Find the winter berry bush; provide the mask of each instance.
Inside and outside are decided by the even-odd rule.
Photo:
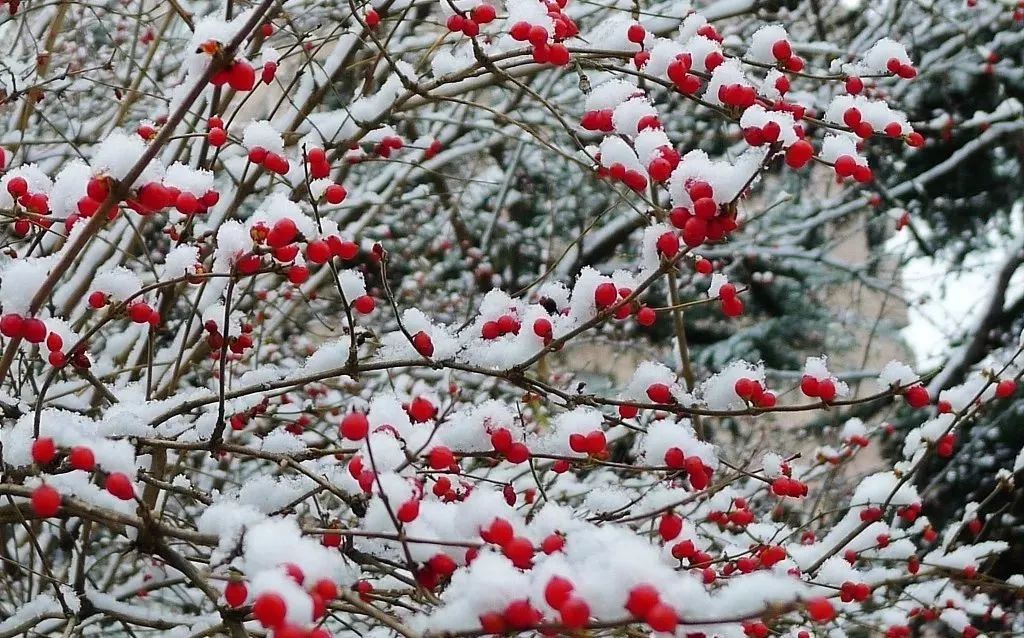
[[[311,0],[52,2],[4,2],[0,158],[0,636],[206,636],[472,638],[485,635],[711,636],[1009,636],[1024,633],[1020,433],[1022,212],[1019,168],[1023,5],[992,1],[882,2],[481,0],[330,2]],[[948,337],[939,359],[902,364],[897,330],[912,299],[899,276],[919,256],[965,263],[1010,243],[996,266],[983,261],[991,293],[976,324]],[[981,201],[992,208],[968,220],[956,217]]]

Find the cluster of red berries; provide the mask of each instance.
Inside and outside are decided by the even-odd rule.
[[[607,167],[600,164],[601,158],[601,154],[597,153],[594,158],[599,163],[597,169],[597,176],[602,179],[608,179],[622,183],[635,192],[642,192],[647,188],[648,182],[647,176],[637,170],[627,168],[623,163],[616,162]]]
[[[911,64],[903,62],[896,58],[892,58],[887,61],[886,67],[889,72],[904,79],[911,79],[917,76],[917,71]]]
[[[867,447],[870,445],[870,441],[865,435],[861,434],[855,434],[848,437],[847,441],[851,446],[856,447]]]
[[[259,594],[253,602],[251,610],[254,618],[264,627],[273,631],[274,638],[329,638],[331,634],[321,627],[306,629],[286,622],[288,611],[287,603],[283,597],[275,592],[270,591]],[[339,596],[337,585],[329,579],[321,579],[309,586],[307,592],[313,604],[313,619],[317,622],[327,614],[327,604]],[[225,588],[225,601],[232,607],[241,607],[250,596],[245,582],[236,576],[232,576]],[[300,568],[292,563],[283,566],[286,573],[297,585],[304,586],[305,576]]]
[[[696,455],[686,456],[682,449],[678,447],[671,447],[665,453],[663,459],[665,466],[673,470],[685,472],[692,487],[696,490],[701,490],[709,486],[714,470],[708,466]]]
[[[255,146],[248,150],[248,158],[251,163],[260,166],[273,173],[280,175],[285,175],[289,172],[291,167],[289,161],[282,155],[269,151],[265,148],[260,146]]]
[[[492,22],[496,16],[496,10],[494,6],[486,3],[481,3],[467,13],[457,13],[449,17],[446,22],[447,28],[452,32],[460,32],[470,38],[475,37],[480,33],[480,25]]]
[[[241,325],[241,334],[227,336],[227,346],[232,354],[241,355],[254,344],[252,336],[253,326],[248,323]],[[221,334],[216,320],[211,319],[204,322],[204,328],[207,334],[206,341],[211,351],[209,356],[215,360],[219,359],[221,351],[224,345],[225,336]]]
[[[692,210],[684,207],[677,207],[670,212],[669,220],[675,227],[681,229],[681,237],[684,243],[691,248],[696,247],[708,241],[714,242],[721,241],[739,227],[735,215],[735,210],[728,206],[719,206],[714,197],[714,189],[708,182],[701,180],[691,180],[685,186],[692,203]]]
[[[30,499],[33,512],[38,516],[45,518],[55,516],[59,510],[62,499],[61,494],[53,487],[44,483],[34,489]],[[58,453],[56,444],[52,438],[42,437],[33,441],[31,452],[33,463],[44,466],[49,465],[57,459]],[[120,472],[109,472],[105,481],[105,488],[112,495],[122,500],[131,500],[134,496],[134,489],[127,475]],[[91,449],[85,446],[75,446],[68,452],[67,461],[72,469],[88,472],[94,471],[96,467],[95,456]]]
[[[52,221],[46,218],[50,213],[48,196],[44,193],[36,193],[30,192],[27,180],[20,176],[16,176],[7,181],[6,187],[7,191],[23,209],[40,217],[20,217],[14,222],[13,229],[15,235],[24,236],[28,234],[33,223],[43,228],[48,228],[52,225]]]
[[[812,375],[804,375],[801,380],[800,388],[802,393],[806,396],[812,398],[818,398],[827,403],[835,399],[837,390],[834,381],[830,378],[817,378]]]
[[[786,558],[787,554],[781,546],[775,545],[767,545],[754,548],[751,554],[739,557],[734,561],[726,564],[722,570],[723,576],[729,576],[736,572],[745,574],[761,569],[768,569]]]
[[[731,507],[728,511],[715,510],[708,513],[707,520],[712,523],[715,523],[724,528],[730,524],[741,529],[755,521],[755,515],[749,508],[746,499],[739,497],[733,499]]]
[[[769,121],[760,127],[752,126],[744,128],[742,132],[745,141],[752,146],[761,146],[767,144],[772,145],[779,141],[782,129],[780,125],[774,121]]]
[[[142,324],[148,324],[154,327],[159,326],[161,318],[159,312],[144,301],[136,301],[127,306],[127,316],[133,323]]]
[[[252,91],[256,84],[256,74],[253,66],[243,59],[235,59],[223,68],[218,70],[211,76],[210,83],[214,86],[222,86],[227,85],[234,90],[242,92]],[[214,57],[221,51],[221,44],[214,40],[210,40],[200,45],[198,51]]]
[[[310,179],[320,179],[329,178],[331,171],[331,166],[324,149],[319,147],[315,147],[308,150],[306,154],[306,158],[309,174]],[[329,204],[336,205],[342,203],[347,196],[347,191],[339,184],[331,184],[324,190],[324,198]]]
[[[793,53],[792,46],[787,40],[783,39],[775,42],[771,48],[771,52],[780,67],[788,71],[796,73],[803,71],[805,64],[804,60]]]
[[[514,464],[518,464],[523,463],[529,460],[531,454],[529,449],[524,442],[515,441],[510,430],[502,427],[490,431],[489,436],[492,448],[499,455]]]
[[[781,467],[782,474],[773,479],[771,485],[771,489],[772,493],[778,496],[797,498],[802,498],[808,494],[808,488],[807,484],[791,476],[791,466],[787,463],[783,463]]]
[[[651,179],[655,182],[661,183],[667,181],[678,165],[680,160],[679,154],[676,150],[669,146],[663,146],[656,149],[657,156],[652,159],[648,165],[647,169]],[[645,122],[641,120],[639,127],[651,126],[651,122]],[[660,128],[660,124],[655,117],[652,123]],[[646,116],[653,118],[655,116]]]
[[[744,306],[742,302],[739,298],[735,286],[727,282],[720,287],[718,297],[720,299],[722,312],[728,317],[734,318],[743,314]],[[761,407],[773,407],[771,406],[758,406]],[[772,393],[763,393],[767,395]]]
[[[571,450],[577,453],[586,454],[594,457],[601,458],[607,455],[607,440],[604,431],[599,429],[586,433],[573,433],[569,435],[568,440],[569,446]]]
[[[594,296],[595,307],[599,312],[607,310],[619,303],[615,311],[614,318],[621,320],[626,319],[636,311],[642,310],[637,303],[621,303],[633,294],[632,289],[625,287],[619,287],[610,282],[604,282],[595,287]],[[644,322],[649,319],[649,313],[645,313]]]
[[[745,378],[739,378],[734,385],[734,389],[737,395],[749,403],[761,408],[773,408],[776,404],[776,397],[774,393],[768,391],[761,381]]]
[[[134,198],[129,198],[126,203],[128,207],[142,215],[147,216],[172,207],[181,213],[190,216],[204,213],[219,202],[220,196],[217,191],[208,191],[199,196],[190,192],[156,182],[150,182],[139,188]],[[108,178],[101,176],[91,179],[87,188],[87,195],[78,201],[78,212],[83,217],[92,217],[109,194],[110,182]]]
[[[245,411],[232,415],[229,419],[229,424],[233,431],[240,431],[244,429],[251,419],[267,412],[269,405],[269,400],[264,398],[260,403]]]
[[[869,183],[873,178],[873,172],[868,165],[859,163],[856,158],[850,155],[841,155],[833,161],[833,168],[837,177],[841,179],[851,177],[856,181],[860,183]]]
[[[740,110],[746,109],[754,105],[757,101],[757,92],[753,87],[745,84],[736,83],[719,86],[718,95],[717,95],[720,102],[724,105]]]
[[[590,609],[587,603],[574,594],[574,586],[572,582],[565,578],[558,576],[553,576],[545,586],[544,595],[545,601],[558,612],[561,625],[569,629],[576,630],[584,628],[590,620]]]
[[[540,623],[544,615],[538,610],[526,599],[518,599],[511,602],[500,612],[490,612],[480,615],[479,621],[484,632],[489,634],[500,635],[512,630],[520,631],[528,629]]]
[[[0,317],[0,334],[11,339],[24,339],[27,343],[38,344],[45,343],[48,353],[47,359],[50,365],[59,368],[68,362],[68,353],[63,352],[64,344],[63,337],[56,332],[48,331],[44,322],[36,317],[24,317],[16,313],[9,313]],[[84,353],[84,346],[79,346],[74,352],[70,354],[73,365],[80,368],[88,368],[90,364]]]
[[[372,153],[384,159],[390,158],[391,154],[395,151],[401,150],[404,146],[403,140],[397,136],[386,136],[374,145]]]
[[[668,604],[661,602],[660,595],[657,589],[650,585],[640,584],[630,589],[625,607],[628,612],[635,618],[648,624],[652,630],[660,632],[674,632],[679,621],[676,611]]]
[[[567,5],[567,0],[550,0],[546,2],[548,17],[552,20],[554,32],[550,35],[546,28],[540,25],[532,25],[525,21],[517,22],[510,27],[509,34],[515,41],[528,42],[532,47],[533,60],[539,64],[551,64],[562,67],[570,62],[570,56],[568,48],[561,42],[578,34],[579,30],[575,22],[561,10]]]
[[[850,581],[846,581],[842,583],[840,590],[840,598],[844,603],[855,602],[864,602],[870,597],[872,590],[871,586],[865,583],[857,583]]]
[[[520,321],[514,316],[510,314],[505,314],[500,316],[497,320],[486,321],[481,328],[481,337],[486,340],[493,340],[509,334],[518,335],[521,327]],[[548,325],[550,329],[550,321]]]
[[[289,218],[281,218],[268,228],[266,224],[259,222],[250,229],[250,236],[257,245],[264,245],[269,248],[275,260],[284,264],[293,262],[298,255],[300,249],[298,242],[303,239],[294,221]],[[358,256],[358,245],[350,241],[345,241],[333,234],[324,238],[307,241],[306,258],[311,263],[320,265],[335,257],[349,262]],[[257,251],[240,256],[236,263],[237,270],[243,274],[255,274],[262,266],[262,255]],[[285,273],[289,281],[297,285],[308,280],[310,273],[306,265],[292,264]],[[363,315],[374,311],[375,305],[373,298],[365,295],[353,301],[353,307]]]
[[[0,334],[12,339],[21,339],[34,344],[42,343],[47,338],[47,328],[43,321],[35,317],[24,317],[16,313],[9,313],[0,317]]]
[[[462,480],[457,490],[448,476],[438,476],[432,488],[433,494],[445,502],[450,502],[461,501],[468,495],[471,490],[471,486]]]
[[[678,92],[685,95],[691,95],[696,93],[700,89],[701,81],[699,77],[691,72],[692,68],[692,56],[688,53],[680,53],[670,62],[667,68],[667,76],[673,83]],[[721,53],[713,52],[710,56],[717,54],[718,58],[704,61],[720,64]]]
[[[534,555],[536,551],[531,541],[527,537],[515,535],[513,526],[505,518],[497,517],[487,527],[480,530],[480,536],[483,541],[498,546],[506,557],[517,567],[521,569],[528,569],[532,567]]]

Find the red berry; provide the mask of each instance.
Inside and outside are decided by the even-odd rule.
[[[486,24],[492,22],[496,16],[496,10],[494,6],[485,3],[478,5],[472,9],[471,14],[473,21],[479,24]]]
[[[6,187],[9,194],[13,197],[17,198],[25,195],[28,191],[28,184],[25,178],[18,176],[9,179]]]
[[[304,266],[298,265],[291,265],[287,272],[287,277],[292,284],[298,285],[303,283],[309,279],[310,274],[309,269]]]
[[[114,472],[108,475],[105,484],[105,488],[109,493],[122,500],[131,500],[135,494],[134,489],[129,478],[126,474],[119,472]]]
[[[809,617],[816,622],[821,623],[828,622],[835,618],[836,614],[834,607],[828,599],[824,598],[816,598],[806,602],[806,607]]]
[[[502,546],[502,552],[514,565],[523,569],[527,568],[531,566],[535,551],[531,542],[526,537],[515,537]]]
[[[566,66],[570,61],[570,53],[567,47],[561,43],[552,43],[548,49],[548,62],[553,65],[558,66]]]
[[[737,297],[722,298],[722,310],[725,315],[732,318],[742,315],[744,308],[742,301]]]
[[[256,146],[248,150],[248,158],[251,163],[260,165],[265,161],[268,155],[268,151],[265,148]]]
[[[560,534],[554,533],[548,536],[542,541],[541,548],[544,553],[549,555],[559,551],[564,547],[565,541],[564,537]]]
[[[210,144],[215,147],[219,147],[226,143],[227,139],[226,131],[222,128],[216,127],[208,130],[207,138]]]
[[[772,46],[771,51],[773,56],[780,61],[788,61],[792,56],[792,48],[790,44],[787,40],[778,40]]]
[[[636,317],[638,323],[643,326],[648,327],[654,324],[657,318],[657,314],[655,310],[649,307],[645,306],[638,310]]]
[[[800,385],[802,393],[809,397],[818,397],[820,392],[818,379],[810,375],[804,375],[801,380],[801,385]]]
[[[254,88],[256,81],[255,71],[249,63],[243,60],[237,60],[227,69],[228,75],[228,83],[235,91],[250,91]]]
[[[649,399],[655,403],[668,404],[673,402],[673,397],[670,389],[668,385],[661,383],[652,383],[647,389],[646,393]]]
[[[646,29],[640,24],[631,24],[627,31],[627,37],[630,42],[641,44],[643,43],[646,36]]]
[[[659,533],[663,540],[670,541],[676,538],[681,533],[683,526],[683,522],[682,518],[670,512],[666,512],[661,518],[659,522]]]
[[[813,157],[814,150],[810,143],[805,140],[798,140],[789,147],[786,152],[785,159],[788,166],[796,169],[801,168],[807,164]]]
[[[647,613],[645,619],[648,624],[653,630],[661,632],[674,632],[678,622],[678,618],[674,610],[667,605],[660,603],[656,603]]]
[[[30,317],[23,320],[22,334],[23,338],[30,343],[41,343],[45,340],[47,333],[47,329],[43,321],[34,317]]]
[[[915,385],[905,390],[905,399],[911,407],[919,409],[927,406],[930,401],[929,394],[926,388],[921,385]]]
[[[92,471],[96,466],[94,454],[90,448],[83,446],[75,446],[70,452],[69,457],[69,463],[74,469],[86,471]]]
[[[506,457],[508,461],[514,464],[519,464],[527,461],[530,457],[530,450],[523,442],[514,442],[511,446],[506,454]]]
[[[31,454],[33,461],[38,464],[43,465],[50,463],[56,456],[56,445],[53,439],[49,437],[42,437],[33,441],[31,448]]]
[[[347,192],[345,188],[338,184],[330,184],[325,191],[325,198],[328,203],[335,205],[342,203],[347,196]]]
[[[244,604],[248,597],[248,589],[246,584],[242,581],[231,580],[227,584],[224,591],[225,601],[232,607],[240,607]]]
[[[609,307],[615,302],[618,297],[618,291],[615,284],[606,282],[597,286],[594,293],[595,303],[598,309],[604,309]]]
[[[524,41],[528,39],[531,31],[531,26],[528,22],[520,21],[512,25],[509,31],[511,37],[515,40],[520,41]]]
[[[656,240],[656,246],[658,253],[668,259],[675,257],[679,250],[679,240],[674,232],[665,232]]]
[[[38,516],[43,518],[47,518],[55,516],[59,509],[61,501],[61,494],[54,488],[45,484],[41,484],[33,490],[31,497],[31,506],[34,513]]]
[[[92,292],[89,296],[89,307],[95,310],[97,310],[105,305],[106,305],[106,295],[97,290]]]
[[[434,352],[434,347],[430,336],[425,331],[421,331],[413,335],[412,342],[413,346],[420,355],[428,358],[432,356]]]
[[[571,598],[559,608],[560,617],[563,625],[571,629],[580,629],[586,626],[590,617],[590,608],[584,601],[578,598]]]
[[[637,618],[646,618],[650,612],[660,601],[660,597],[658,592],[653,586],[642,584],[636,586],[630,590],[625,607],[630,614]]]
[[[436,415],[437,411],[437,407],[430,401],[423,397],[416,397],[409,403],[408,412],[412,421],[416,423],[422,423],[428,421]]]
[[[340,426],[341,435],[346,439],[356,441],[363,440],[367,436],[369,429],[369,423],[366,415],[361,412],[354,411],[347,414],[343,419]]]
[[[451,450],[444,446],[437,446],[431,450],[428,456],[428,463],[431,468],[437,470],[443,470],[452,466],[455,462],[455,458]]]
[[[279,594],[268,592],[259,595],[255,600],[252,607],[252,612],[254,617],[260,624],[269,629],[275,629],[283,625],[287,612],[287,607],[285,601]]]
[[[570,598],[574,587],[570,581],[560,576],[553,576],[548,582],[544,590],[545,601],[552,607],[559,610]]]
[[[266,244],[272,248],[280,248],[288,245],[294,241],[298,233],[297,225],[289,218],[284,218],[277,221],[266,235]]]
[[[403,503],[398,508],[395,515],[400,522],[407,523],[411,522],[418,517],[420,506],[420,500],[412,499]]]
[[[362,295],[353,301],[353,308],[359,313],[365,315],[371,314],[375,309],[376,304],[374,298],[369,295]]]
[[[1017,391],[1017,384],[1015,380],[1009,379],[1003,379],[997,384],[995,393],[998,398],[1009,398]]]
[[[331,258],[332,254],[330,247],[325,240],[315,240],[308,243],[306,251],[306,257],[311,263],[318,264],[322,264],[327,262]]]
[[[836,390],[834,382],[830,379],[824,379],[818,381],[818,397],[827,402],[832,401],[836,396]]]

